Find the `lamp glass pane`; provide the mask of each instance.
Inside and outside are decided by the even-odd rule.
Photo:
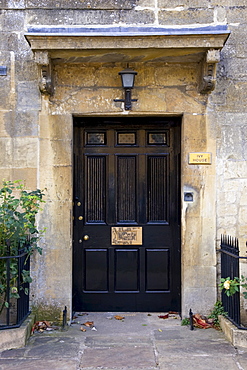
[[[135,76],[136,75],[132,74],[125,73],[121,75],[122,79],[122,84],[124,88],[133,88],[134,84],[134,80]]]

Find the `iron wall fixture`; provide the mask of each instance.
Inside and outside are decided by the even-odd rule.
[[[124,106],[125,110],[131,110],[132,106],[132,102],[136,102],[138,100],[136,99],[131,99],[131,90],[133,89],[134,85],[135,75],[137,75],[137,72],[127,67],[125,70],[119,72],[120,77],[121,75],[122,86],[125,90],[125,99],[114,99],[115,102],[124,102]]]

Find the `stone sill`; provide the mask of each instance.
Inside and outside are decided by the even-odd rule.
[[[239,329],[234,325],[226,318],[222,316],[219,316],[220,325],[223,332],[228,341],[234,346],[237,347],[246,347],[247,349],[247,330],[243,330]]]
[[[35,321],[35,315],[31,313],[19,328],[8,329],[2,330],[0,332],[0,347],[1,351],[11,349],[24,347],[26,345],[27,341],[31,334],[32,327]]]

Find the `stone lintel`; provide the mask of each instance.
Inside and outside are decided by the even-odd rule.
[[[25,36],[30,45],[32,50],[47,50],[55,56],[59,58],[59,54],[62,50],[64,55],[72,50],[81,54],[86,50],[98,50],[102,49],[113,50],[123,50],[138,49],[142,51],[146,49],[158,49],[162,56],[163,51],[168,49],[172,55],[174,49],[185,50],[184,53],[194,53],[202,50],[217,49],[221,49],[226,41],[230,32],[225,25],[215,27],[183,28],[139,27],[119,27],[99,28],[101,27],[89,28],[73,27],[69,28],[63,27],[59,28],[51,27],[42,27],[30,28]]]

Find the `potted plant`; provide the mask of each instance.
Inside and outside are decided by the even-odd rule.
[[[24,189],[24,184],[20,181],[3,181],[0,191],[0,317],[5,308],[8,310],[11,302],[20,298],[21,289],[27,295],[29,290],[24,284],[32,281],[27,263],[31,254],[37,251],[41,254],[43,250],[36,244],[45,230],[38,230],[36,226],[36,215],[41,209],[41,205],[43,201],[44,192],[39,189],[32,191],[28,191]],[[20,268],[19,257],[24,256],[23,262]]]

